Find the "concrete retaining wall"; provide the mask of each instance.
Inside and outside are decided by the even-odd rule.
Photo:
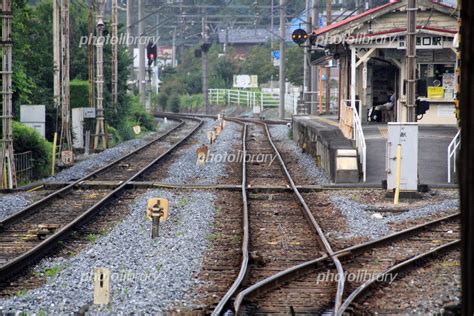
[[[316,158],[318,165],[325,170],[328,176],[330,176],[331,180],[335,182],[336,168],[336,157],[338,149],[353,149],[354,147],[351,140],[347,139],[337,127],[329,126],[312,119],[295,117],[293,121],[293,139],[304,151],[309,153]]]

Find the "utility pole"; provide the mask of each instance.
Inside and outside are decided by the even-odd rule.
[[[271,49],[273,49],[274,45],[274,10],[274,0],[271,0],[271,33],[270,37],[271,41]]]
[[[176,37],[177,27],[175,26],[173,31],[172,42],[172,66],[173,68],[176,67]]]
[[[285,62],[286,54],[286,10],[286,6],[287,0],[280,0],[280,58],[279,85],[280,93],[279,116],[280,119],[284,119],[285,115],[285,106],[286,84],[286,60]]]
[[[62,18],[61,33],[62,35],[61,40],[62,52],[63,56],[62,61],[62,85],[61,94],[62,112],[61,110],[62,125],[60,137],[60,150],[61,154],[66,151],[72,151],[72,138],[70,122],[70,88],[69,81],[70,83],[69,74],[69,0],[62,0],[61,6]]]
[[[61,91],[60,74],[61,62],[60,58],[61,54],[60,27],[60,15],[59,11],[61,6],[57,4],[59,0],[53,0],[53,56],[54,74],[53,93],[54,105],[55,109],[58,109],[61,102]]]
[[[208,114],[209,112],[209,107],[208,84],[208,53],[209,47],[207,29],[207,16],[205,13],[202,18],[202,33],[203,45],[201,46],[202,50],[202,89],[205,109],[205,113]]]
[[[2,159],[0,175],[1,173],[1,187],[11,189],[17,186],[16,179],[12,130],[12,40],[11,36],[12,32],[12,9],[11,0],[2,0],[2,40],[1,44],[2,54],[2,135]]]
[[[94,139],[94,150],[102,150],[106,149],[106,139],[104,121],[103,94],[103,86],[104,82],[103,73],[103,49],[104,41],[103,32],[105,25],[103,19],[103,14],[104,0],[97,0],[96,23],[96,31],[97,35],[96,48],[96,85],[97,89],[96,98],[96,129]]]
[[[88,80],[89,84],[88,99],[88,107],[95,107],[94,88],[94,45],[92,40],[89,40],[87,45],[88,65]],[[91,0],[89,5],[88,26],[88,34],[90,39],[92,39],[94,34],[94,24],[93,26],[94,18],[94,0]]]
[[[331,86],[331,68],[327,66],[326,71],[326,113],[328,114],[330,111],[330,106]],[[327,4],[326,11],[326,25],[330,25],[331,24],[332,14],[332,1],[330,0],[326,0],[326,6]]]
[[[407,47],[406,51],[407,67],[407,73],[408,71],[407,80],[407,122],[416,122],[415,102],[416,102],[416,43],[416,24],[417,2],[416,0],[408,0],[407,13],[408,24],[407,25]]]
[[[132,37],[134,32],[133,31],[133,24],[134,0],[127,0],[127,45],[129,57],[132,62],[130,68],[130,79],[134,79],[135,77],[134,62],[134,49]]]
[[[117,39],[118,41],[117,12],[117,0],[112,0],[112,21],[111,19],[112,35],[111,47],[112,55],[111,75],[112,93],[112,105],[117,112],[118,94],[118,89],[117,84],[118,72]]]
[[[309,93],[311,85],[311,77],[310,54],[310,50],[308,46],[309,45],[305,45],[304,50],[304,56],[303,60],[304,64],[304,68],[303,91],[303,101],[306,110],[310,99],[310,95]],[[311,27],[312,25],[311,20],[311,0],[306,0],[306,6],[305,4],[306,14],[306,32],[311,35],[312,32]],[[309,114],[312,114],[312,108],[310,104],[309,110]]]
[[[319,75],[318,72],[318,67],[316,66],[312,66],[311,69],[311,93],[311,113],[315,113],[314,108],[317,104],[318,96],[316,92],[318,89],[318,81],[317,79]],[[312,16],[313,30],[317,29],[319,25],[319,21],[317,7],[318,2],[317,0],[313,0],[312,12]],[[321,88],[319,92],[320,93],[322,93]]]
[[[144,40],[141,39],[144,33],[144,20],[143,22],[144,14],[144,4],[145,0],[138,0],[138,17],[139,21],[138,26],[139,39],[138,43],[139,53],[139,74],[138,78],[139,82],[139,91],[141,103],[145,104],[146,85],[145,72],[146,72],[145,65],[145,45]]]

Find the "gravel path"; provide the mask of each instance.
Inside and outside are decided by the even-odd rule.
[[[153,313],[165,311],[176,305],[187,307],[191,304],[184,299],[186,292],[199,283],[192,276],[199,268],[210,237],[210,224],[214,218],[215,209],[213,204],[214,198],[212,193],[199,191],[178,193],[160,190],[148,192],[135,200],[131,209],[131,214],[107,235],[99,237],[94,244],[73,258],[44,259],[35,269],[38,274],[58,270],[57,274],[49,278],[46,285],[9,299],[0,301],[0,313],[15,311],[37,312],[42,311],[52,315],[77,312],[81,307],[91,304],[93,298],[92,271],[97,267],[109,268],[111,272],[111,303],[107,306],[90,306],[89,310],[95,314],[102,311],[106,314],[127,313]],[[151,197],[164,197],[170,200],[170,218],[160,226],[160,237],[154,241],[150,240],[151,232],[151,222],[144,217],[146,200]]]
[[[346,238],[363,237],[367,237],[371,239],[376,239],[382,237],[390,232],[389,224],[399,222],[414,220],[433,215],[446,213],[451,210],[459,208],[459,199],[449,199],[435,204],[411,208],[408,211],[400,213],[384,213],[382,218],[379,219],[371,217],[375,214],[366,210],[373,207],[373,204],[363,204],[355,201],[348,197],[337,194],[330,198],[331,202],[335,204],[346,218],[347,224],[350,230],[350,234],[341,237]]]
[[[217,126],[217,122],[212,120],[205,120],[202,128],[194,135],[192,140],[194,144],[179,150],[173,157],[180,157],[173,162],[168,169],[168,176],[161,182],[170,183],[178,183],[182,184],[186,183],[201,184],[215,184],[219,178],[227,176],[226,169],[226,158],[231,154],[237,155],[238,153],[234,151],[234,145],[241,143],[241,126],[235,123],[227,122],[225,127],[218,137],[216,142],[210,147],[207,137],[207,132],[211,130],[215,126]],[[196,164],[196,151],[204,143],[208,148],[208,160],[203,167]]]
[[[301,149],[295,142],[290,139],[288,134],[289,128],[285,125],[274,125],[270,127],[270,132],[274,140],[278,142],[276,145],[278,149],[282,152],[289,153],[294,160],[295,158],[295,166],[299,166],[298,172],[303,172],[307,178],[311,179],[314,184],[322,184],[320,185],[328,184],[331,182],[327,175],[325,174],[324,170],[316,165],[314,157],[307,153],[303,153]]]
[[[177,124],[175,121],[168,121],[167,125],[159,123],[163,121],[159,118],[158,121],[159,127],[156,132],[151,133],[142,138],[126,141],[114,147],[97,154],[92,154],[85,160],[78,162],[73,166],[60,172],[54,176],[49,177],[45,181],[47,182],[60,181],[71,181],[79,179],[91,172],[133,151],[151,140],[152,138],[173,127]]]

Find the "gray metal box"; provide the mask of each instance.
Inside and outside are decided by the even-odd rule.
[[[396,188],[396,160],[397,146],[401,144],[401,159],[400,182],[400,191],[417,191],[418,187],[418,127],[417,123],[388,123],[388,134],[386,156],[387,189],[387,190],[391,191]]]
[[[46,123],[45,114],[45,105],[20,105],[20,121],[26,125],[36,129],[44,138],[45,136],[45,121]]]

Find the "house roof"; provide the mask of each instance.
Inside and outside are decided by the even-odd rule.
[[[370,9],[358,15],[353,16],[335,23],[316,30],[316,35],[320,35],[330,31],[334,29],[336,29],[344,25],[346,25],[363,18],[384,10],[385,9],[390,7],[394,7],[394,5],[399,3],[402,1],[400,0],[396,1],[393,1],[384,5]]]
[[[337,32],[351,27],[355,25],[364,23],[370,21],[406,6],[407,2],[406,0],[392,0],[392,1],[379,7],[373,8],[362,13],[322,28],[315,31],[316,35],[322,35],[328,33]],[[455,8],[434,0],[419,0],[418,5],[432,8],[437,11],[450,15],[456,15],[460,13]],[[456,32],[448,29],[432,27],[426,24],[427,25],[418,25],[417,28],[440,33],[456,34]],[[406,29],[394,28],[394,29],[383,32],[371,34],[366,34],[366,36],[371,36],[396,33],[406,32]]]

